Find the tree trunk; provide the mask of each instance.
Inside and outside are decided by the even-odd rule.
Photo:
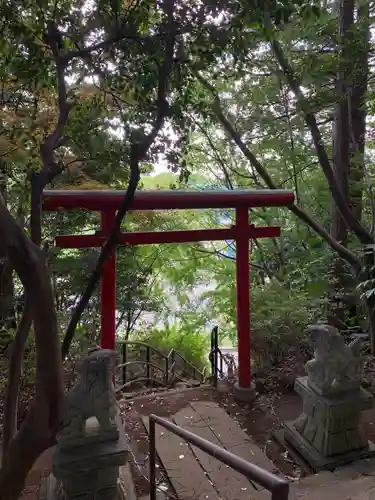
[[[59,426],[62,412],[63,392],[63,383],[60,348],[56,316],[55,312],[53,294],[45,253],[30,240],[9,212],[1,198],[0,203],[0,225],[1,229],[0,250],[0,256],[9,258],[11,264],[22,282],[26,296],[26,300],[30,305],[33,316],[37,356],[36,360],[36,394],[29,411],[17,434],[12,440],[4,457],[0,474],[0,500],[16,500],[22,492],[27,476],[33,464],[40,454],[51,442]]]
[[[349,206],[349,191],[348,184],[349,180],[350,148],[350,128],[349,111],[348,82],[351,75],[351,68],[349,64],[348,53],[349,42],[348,37],[349,30],[353,30],[354,16],[354,0],[338,0],[339,32],[339,44],[338,51],[339,65],[336,83],[336,90],[337,102],[333,127],[333,169],[338,186]],[[341,323],[345,322],[344,296],[349,285],[345,262],[337,255],[332,264],[332,271],[334,292],[331,300],[330,315]],[[347,225],[342,217],[334,200],[332,200],[332,211],[331,236],[345,247],[347,243],[348,231]]]
[[[2,331],[6,334],[10,330],[16,330],[17,324],[15,315],[14,298],[13,270],[8,259],[4,259],[0,264],[0,331]]]
[[[358,2],[357,12],[355,54],[351,84],[349,101],[350,133],[350,158],[349,181],[349,196],[350,208],[359,220],[362,220],[363,204],[363,196],[365,173],[365,160],[364,156],[365,150],[366,120],[366,94],[368,89],[369,30],[369,6],[368,2]],[[375,318],[373,312],[369,313],[368,306],[366,306],[368,326],[373,354],[375,354]],[[349,313],[350,319],[354,318],[354,322],[358,323],[358,318],[363,315],[361,306],[358,305],[358,296],[353,292],[353,305]]]
[[[373,297],[366,300],[365,301],[366,310],[368,322],[369,336],[370,334],[371,344],[371,355],[375,357],[375,341],[374,343],[375,335],[375,301]]]
[[[14,304],[13,270],[8,259],[4,259],[0,264],[0,331],[2,331],[6,334],[9,330],[17,328]],[[0,160],[0,193],[3,197],[6,204],[7,201],[7,168],[3,161]]]
[[[18,404],[22,372],[22,367],[25,350],[26,342],[32,322],[32,311],[28,302],[25,308],[11,348],[9,361],[8,376],[8,380],[13,382],[8,384],[8,388],[5,395],[4,406],[3,431],[2,456],[2,464],[4,462],[9,445],[11,441],[16,434],[17,430]]]
[[[354,0],[339,0],[339,68],[336,86],[338,102],[336,109],[333,133],[333,167],[337,183],[354,215],[360,222],[362,217],[362,206],[364,167],[364,155],[366,116],[364,100],[367,89],[368,58],[367,37],[368,26],[363,28],[359,18],[356,26],[354,22],[355,4]],[[354,290],[355,284],[352,276],[344,260],[337,256],[332,265],[333,282],[335,291],[331,307],[331,314],[339,321],[345,323],[350,320],[351,326],[358,326],[357,301]],[[346,247],[348,237],[348,229],[335,203],[333,201],[332,214],[331,236]],[[361,25],[358,30],[358,23]]]
[[[27,293],[22,315],[10,353],[8,372],[8,386],[5,397],[4,408],[3,440],[2,455],[2,464],[4,464],[7,451],[11,441],[17,433],[18,403],[21,382],[23,359],[27,340],[32,323],[33,317],[33,313]],[[41,212],[41,197],[45,182],[39,173],[33,175],[31,182],[31,202],[30,225],[31,241],[39,247],[41,244],[42,235]]]
[[[347,86],[351,68],[347,59],[347,48],[349,45],[347,38],[348,31],[353,28],[354,18],[354,0],[338,0],[339,6],[338,12],[339,16],[339,36],[340,42],[338,50],[339,65],[336,83],[336,94],[337,102],[333,127],[333,169],[335,176],[337,185],[345,198],[345,200],[349,205],[348,177],[349,175],[349,165],[350,161],[349,152],[350,133],[349,128],[349,104]],[[337,207],[333,200],[331,232],[332,237],[342,244],[346,243],[348,228]]]

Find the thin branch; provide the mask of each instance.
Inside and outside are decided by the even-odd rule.
[[[214,154],[214,156],[216,160],[219,164],[224,175],[227,186],[229,189],[233,190],[233,185],[229,176],[225,162],[217,150],[211,138],[207,132],[204,128],[200,123],[196,122],[196,123],[207,141]]]
[[[268,275],[270,279],[272,276],[276,278],[279,282],[283,282],[283,281],[277,274],[272,272],[269,268],[264,257],[264,253],[262,248],[258,240],[259,239],[254,239],[254,243],[256,247],[257,247],[260,254],[261,259],[263,263],[263,268],[267,275]],[[280,268],[283,264],[282,263],[282,256],[280,251],[281,250],[277,248],[278,251],[278,255],[280,262]],[[272,239],[275,240],[275,238]]]
[[[70,51],[60,56],[60,60],[65,66],[74,58],[84,58],[92,53],[102,49],[106,49],[116,43],[121,41],[125,39],[136,41],[140,43],[145,40],[145,38],[130,32],[129,27],[123,30],[125,31],[121,31],[117,34],[101,42],[79,49]]]
[[[304,114],[306,123],[310,131],[314,144],[321,167],[326,178],[335,203],[343,219],[348,227],[357,237],[362,244],[370,244],[374,242],[372,235],[366,229],[357,219],[349,207],[342,192],[339,187],[328,156],[324,144],[314,113],[310,111],[309,104],[303,94],[297,77],[287,59],[281,46],[277,40],[273,39],[270,42],[276,59],[285,76],[287,81],[297,100],[297,102]]]
[[[157,110],[156,117],[151,132],[140,139],[133,134],[130,155],[130,179],[126,194],[115,219],[114,226],[107,240],[102,248],[95,268],[82,295],[78,304],[73,313],[64,338],[62,346],[62,358],[65,359],[74,336],[77,325],[101,276],[105,263],[116,248],[122,220],[130,208],[134,198],[140,177],[139,163],[143,160],[163,125],[169,110],[167,98],[169,79],[173,66],[173,61],[176,33],[176,26],[174,20],[174,0],[166,0],[163,6],[166,15],[165,32],[165,51],[162,65],[159,66],[159,71],[157,97]]]
[[[223,113],[220,100],[215,90],[209,82],[196,71],[195,75],[202,85],[210,91],[214,98],[213,111],[224,129],[232,139],[265,183],[269,189],[277,189],[277,187],[263,165],[258,160],[251,150],[246,146],[241,137],[240,133],[236,130]],[[356,273],[361,269],[361,263],[354,253],[349,250],[332,238],[330,234],[306,212],[295,204],[287,208],[308,225],[320,236],[345,260],[352,266]]]
[[[216,249],[212,251],[203,249],[202,248],[194,247],[194,250],[198,252],[210,255],[215,255],[229,260],[236,261],[236,258],[226,254],[221,251]],[[279,281],[280,282],[284,281],[280,279],[280,277],[275,274],[271,271],[265,267],[255,263],[251,262],[250,266],[263,271],[271,278],[273,277]]]
[[[31,182],[32,186],[31,201],[31,215],[30,222],[31,238],[37,245],[41,245],[41,196],[44,188],[63,170],[64,166],[55,160],[55,151],[58,147],[63,135],[73,103],[68,102],[65,78],[65,65],[60,58],[60,49],[58,41],[59,34],[55,23],[51,22],[48,25],[48,30],[44,37],[49,44],[54,57],[56,68],[56,72],[58,95],[58,118],[57,123],[54,129],[40,145],[40,153],[42,160],[43,166],[40,172],[35,172],[32,176]]]

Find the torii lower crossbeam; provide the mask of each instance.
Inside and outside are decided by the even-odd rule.
[[[141,191],[137,193],[132,206],[132,210],[194,209],[213,208],[234,208],[236,213],[235,224],[229,228],[221,229],[184,230],[178,231],[121,233],[118,238],[118,245],[131,245],[177,243],[204,241],[234,240],[236,244],[237,327],[238,347],[238,365],[239,387],[245,389],[251,387],[250,314],[250,258],[249,240],[267,237],[280,237],[280,227],[256,227],[248,222],[248,209],[252,207],[271,206],[288,206],[294,202],[293,192],[276,190],[237,191],[208,192],[158,191]],[[43,210],[52,211],[79,208],[101,212],[101,230],[92,235],[56,236],[56,246],[63,248],[78,248],[101,247],[113,228],[116,213],[126,192],[116,191],[73,191],[46,191],[43,195]],[[116,261],[115,253],[106,263],[101,282],[101,347],[115,349],[116,339]]]

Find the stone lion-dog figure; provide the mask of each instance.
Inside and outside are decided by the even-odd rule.
[[[85,437],[85,425],[88,418],[94,417],[98,420],[100,428],[99,435],[110,433],[114,438],[118,438],[118,431],[116,423],[117,407],[114,387],[112,379],[114,371],[118,361],[117,355],[115,351],[104,349],[96,348],[91,350],[87,356],[77,364],[77,371],[80,378],[70,392],[66,396],[64,416],[61,429],[58,436],[59,442]]]
[[[307,327],[307,337],[310,344],[314,349],[314,358],[306,363],[306,368],[308,375],[308,381],[324,392],[347,390],[360,385],[361,378],[364,364],[364,359],[360,353],[360,345],[361,341],[359,338],[347,345],[345,340],[336,328],[326,324],[318,324]]]

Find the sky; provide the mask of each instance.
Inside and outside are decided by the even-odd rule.
[[[154,168],[154,172],[151,174],[149,175],[157,175],[164,172],[168,172],[168,165],[166,161],[165,160],[161,160],[156,163],[153,163]]]

